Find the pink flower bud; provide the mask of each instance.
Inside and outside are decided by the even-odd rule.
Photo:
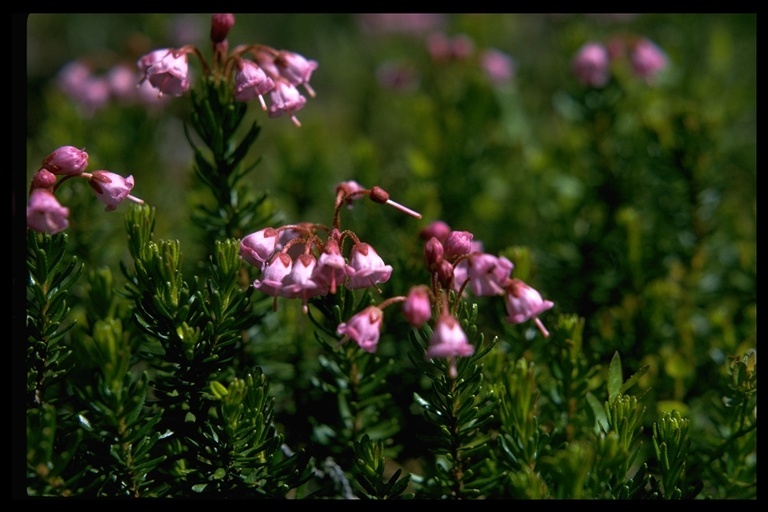
[[[435,237],[433,237],[427,241],[424,248],[424,254],[426,267],[430,271],[435,271],[443,261],[444,257],[444,245]]]
[[[27,222],[28,227],[36,231],[52,234],[62,231],[68,227],[68,221],[69,209],[60,205],[52,192],[43,188],[36,188],[31,192],[26,212]]]
[[[411,288],[403,304],[403,314],[411,326],[418,328],[422,327],[431,317],[431,304],[428,289],[426,285],[416,285]]]
[[[235,23],[235,18],[233,14],[229,13],[223,14],[213,14],[212,17],[210,36],[213,43],[219,43],[225,40],[229,32]]]
[[[89,155],[84,151],[72,146],[62,146],[57,149],[42,161],[42,167],[47,170],[56,175],[71,176],[77,176],[82,174],[87,167]]]
[[[57,177],[52,173],[46,169],[39,169],[33,177],[31,185],[31,189],[46,189],[53,193],[53,188],[57,181]]]
[[[419,235],[421,239],[428,240],[433,237],[437,238],[441,243],[445,241],[451,230],[450,226],[442,220],[436,220],[431,223],[420,231]]]
[[[444,244],[445,250],[444,258],[452,263],[458,257],[470,253],[472,248],[472,240],[474,235],[470,232],[466,231],[452,231],[448,236]]]

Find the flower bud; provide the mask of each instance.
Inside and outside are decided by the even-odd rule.
[[[56,175],[77,176],[83,173],[88,164],[88,154],[84,151],[72,146],[63,146],[57,149],[42,161],[42,167],[47,170]]]

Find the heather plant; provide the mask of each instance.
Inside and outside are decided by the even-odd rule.
[[[633,20],[548,19],[566,37],[540,37],[541,67],[490,35],[504,28],[536,27],[545,17],[415,14],[316,17],[334,36],[333,51],[309,43],[301,53],[246,39],[248,15],[215,14],[152,47],[152,16],[119,57],[93,53],[65,64],[41,93],[46,114],[28,142],[25,245],[25,474],[23,494],[30,497],[340,499],[652,499],[757,498],[756,412],[755,189],[753,143],[724,138],[729,120],[754,106],[754,87],[714,112],[702,86],[684,51],[665,48],[661,38],[616,26]],[[333,103],[330,76],[338,76],[343,103]],[[749,112],[734,129],[753,135]]]

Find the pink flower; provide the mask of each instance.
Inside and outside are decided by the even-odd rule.
[[[63,146],[58,148],[42,161],[42,167],[56,175],[69,176],[77,176],[82,174],[87,166],[89,157],[88,153],[73,146]]]
[[[146,80],[159,91],[159,95],[166,94],[176,96],[180,96],[189,89],[189,71],[186,51],[165,48],[154,51],[140,58],[136,63],[143,74],[140,83]]]
[[[285,253],[280,252],[275,254],[269,262],[264,268],[261,278],[253,281],[253,287],[266,294],[274,297],[283,296],[283,279],[292,271],[293,262],[290,257]]]
[[[549,333],[538,318],[538,315],[553,307],[554,303],[548,300],[543,300],[539,292],[528,285],[519,279],[512,279],[508,281],[506,292],[506,310],[508,315],[506,321],[512,324],[518,324],[533,319],[544,336],[548,337]]]
[[[504,287],[509,278],[514,265],[511,261],[504,257],[497,257],[490,254],[478,252],[473,254],[469,257],[467,270],[470,281],[470,286],[473,294],[477,296],[484,296],[503,295],[505,291]]]
[[[306,99],[298,90],[295,86],[279,79],[276,83],[274,88],[269,92],[270,98],[269,117],[278,117],[284,114],[288,114],[296,126],[302,126],[293,113],[303,108],[306,103]]]
[[[637,42],[631,52],[631,61],[634,73],[638,76],[645,79],[649,82],[653,81],[658,74],[668,66],[667,57],[659,47],[649,40],[644,38]]]
[[[411,326],[418,328],[422,327],[431,317],[431,304],[428,289],[426,285],[416,285],[411,288],[403,304],[403,314]]]
[[[245,261],[261,269],[269,259],[275,251],[278,238],[278,231],[271,227],[268,227],[254,233],[248,235],[241,240],[239,254]]]
[[[351,338],[365,351],[372,353],[376,351],[383,319],[383,311],[379,308],[375,306],[368,306],[344,323],[339,324],[337,328],[337,333],[343,336],[340,342],[343,343]]]
[[[72,61],[64,66],[59,72],[57,78],[57,84],[63,93],[72,98],[78,97],[85,81],[89,79],[91,75],[91,70],[87,65],[79,61]]]
[[[127,101],[135,99],[137,95],[137,75],[134,69],[129,65],[120,63],[110,69],[106,76],[110,91],[111,96],[120,101]]]
[[[263,110],[267,109],[263,95],[272,90],[275,86],[274,81],[254,62],[246,59],[238,60],[238,70],[235,75],[235,98],[239,101],[247,102],[255,98],[259,99]]]
[[[497,49],[487,49],[481,55],[481,65],[483,70],[490,81],[495,85],[503,85],[508,83],[514,78],[515,72],[515,62],[513,58],[507,54]]]
[[[353,208],[353,201],[362,197],[361,195],[350,197],[353,194],[365,190],[359,183],[353,180],[349,180],[344,182],[339,183],[336,188],[336,202],[335,206],[338,206],[343,203],[346,203],[348,208]]]
[[[26,212],[28,227],[36,231],[52,234],[62,231],[68,227],[68,221],[69,209],[61,205],[50,191],[43,188],[36,188],[31,192]]]
[[[585,85],[596,87],[602,87],[606,85],[609,79],[610,56],[606,47],[598,43],[590,42],[582,46],[575,56],[572,62],[572,70],[578,80]]]
[[[424,247],[424,256],[427,269],[431,272],[436,270],[442,263],[444,259],[445,249],[442,243],[437,239],[439,238],[433,236],[426,243]]]
[[[53,193],[53,189],[57,181],[57,177],[52,173],[44,168],[39,169],[32,178],[31,189],[45,189]]]
[[[134,186],[134,181],[132,175],[125,178],[117,174],[107,171],[95,171],[89,180],[89,184],[96,194],[98,199],[106,205],[105,211],[112,211],[127,198],[139,203],[143,203],[143,201],[130,195],[130,192]]]
[[[329,239],[326,243],[322,253],[318,258],[317,265],[312,275],[312,279],[322,286],[328,286],[331,294],[335,293],[338,286],[345,284],[347,277],[347,262],[341,254],[338,242],[334,239]]]
[[[283,295],[290,298],[301,298],[304,309],[306,313],[306,302],[310,298],[328,293],[328,287],[322,286],[312,279],[312,275],[317,263],[317,259],[312,254],[301,254],[295,261],[290,272],[283,279]]]
[[[350,261],[348,271],[349,281],[348,279],[347,288],[352,289],[364,288],[388,281],[392,272],[392,267],[389,265],[385,265],[383,260],[369,244],[360,242],[354,245],[350,252]]]
[[[468,356],[474,354],[474,347],[468,341],[467,337],[456,318],[449,314],[443,313],[438,318],[436,322],[426,355],[429,358],[445,357]]]
[[[293,52],[281,50],[275,58],[274,61],[280,75],[293,85],[296,86],[303,84],[310,96],[314,97],[314,91],[309,87],[309,83],[312,73],[319,66],[316,61],[307,59],[301,55]]]

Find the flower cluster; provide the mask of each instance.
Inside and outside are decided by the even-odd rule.
[[[287,114],[296,126],[301,126],[294,113],[304,107],[307,101],[297,87],[302,86],[311,98],[316,95],[309,83],[313,71],[318,67],[318,63],[292,51],[280,50],[261,44],[239,45],[230,52],[227,37],[235,22],[233,14],[213,14],[212,19],[211,34],[214,56],[212,64],[207,62],[198,48],[193,45],[186,45],[179,48],[160,48],[138,58],[137,65],[141,73],[140,84],[148,83],[160,95],[180,96],[190,89],[190,73],[188,55],[195,55],[200,61],[205,76],[211,76],[216,80],[230,81],[235,100],[245,102],[258,99],[262,108],[271,118]],[[270,100],[268,106],[265,96]]]
[[[419,233],[425,241],[424,254],[426,267],[430,275],[430,285],[420,284],[411,287],[407,296],[390,297],[378,304],[368,306],[336,327],[342,343],[352,338],[364,351],[376,352],[384,317],[384,307],[402,302],[402,313],[410,325],[418,329],[434,318],[433,334],[426,354],[427,358],[449,358],[449,374],[456,376],[455,358],[472,355],[474,351],[456,316],[458,301],[470,291],[476,296],[504,296],[506,301],[507,323],[518,324],[532,319],[546,338],[549,333],[537,316],[553,307],[553,302],[543,299],[538,292],[519,279],[510,277],[515,264],[503,256],[498,257],[483,251],[483,246],[470,232],[452,230],[444,221],[434,221]],[[340,229],[339,215],[342,206],[352,207],[356,199],[366,196],[378,203],[388,204],[419,219],[419,214],[389,199],[389,195],[379,187],[367,189],[354,181],[345,181],[337,185],[334,218],[332,228],[309,222],[262,229],[243,238],[240,243],[240,256],[260,271],[260,275],[253,283],[254,288],[274,297],[275,309],[278,297],[299,298],[306,314],[309,299],[336,293],[341,286],[351,290],[374,287],[389,280],[394,269],[387,265],[371,245],[360,240],[354,232]],[[352,245],[348,252],[343,249],[348,239]],[[451,295],[455,302],[449,304]]]
[[[668,66],[668,59],[662,50],[655,44],[646,38],[631,38],[627,39],[618,37],[613,39],[606,45],[593,41],[588,42],[581,46],[573,58],[571,64],[572,71],[579,82],[590,87],[600,88],[605,86],[610,79],[611,67],[612,62],[628,60],[635,75],[651,84],[662,70]]]
[[[109,171],[100,170],[89,173],[85,172],[89,156],[87,152],[72,146],[61,146],[43,160],[40,168],[33,177],[30,185],[29,200],[26,213],[28,227],[36,231],[54,234],[62,231],[69,226],[69,209],[61,205],[55,196],[57,189],[67,180],[74,178],[82,178],[87,179],[98,200],[105,204],[105,211],[112,211],[127,198],[142,205],[144,201],[129,194],[134,186],[133,176],[124,177]]]

